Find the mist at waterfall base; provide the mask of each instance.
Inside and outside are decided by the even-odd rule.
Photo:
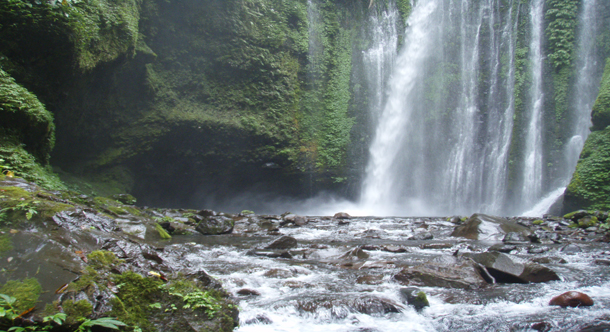
[[[394,2],[373,9],[363,34],[371,41],[362,52],[362,66],[366,75],[367,99],[372,124],[367,167],[363,170],[359,199],[349,200],[335,194],[321,193],[305,199],[293,199],[263,190],[244,192],[227,200],[215,201],[213,197],[202,198],[205,204],[229,211],[253,210],[257,213],[279,214],[287,211],[307,215],[331,215],[339,211],[361,216],[442,216],[481,213],[509,216],[524,215],[541,216],[560,198],[572,175],[581,149],[589,133],[591,107],[597,94],[602,62],[594,56],[598,28],[595,0],[584,1],[580,12],[576,43],[575,72],[580,73],[572,84],[564,138],[562,152],[550,151],[557,138],[550,135],[555,109],[546,105],[553,92],[545,77],[550,71],[544,52],[544,0],[534,0],[527,3],[511,0],[505,6],[496,1],[461,1],[422,0],[416,2],[402,32]],[[516,79],[518,34],[519,24],[527,26],[527,38],[520,43],[527,48],[519,61],[527,60],[526,73],[530,80],[520,86]],[[310,9],[310,18],[316,18],[314,5]]]

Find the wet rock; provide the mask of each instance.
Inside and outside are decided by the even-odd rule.
[[[290,280],[283,283],[282,286],[294,289],[307,288],[311,287],[311,285],[303,282],[292,280]]]
[[[74,210],[70,210],[59,212],[52,217],[53,222],[58,226],[66,229],[70,231],[78,231],[95,229],[106,232],[110,232],[116,229],[117,226],[115,220],[102,215],[94,211],[85,209],[78,209]]]
[[[293,224],[297,226],[303,226],[307,224],[308,222],[307,218],[303,216],[299,216],[294,214],[289,214],[285,216],[284,215],[283,220],[280,224],[282,226],[288,225],[289,224]]]
[[[530,254],[541,254],[549,250],[548,248],[544,247],[531,247],[527,249],[527,252]]]
[[[214,235],[227,234],[232,232],[234,227],[234,221],[230,218],[223,216],[211,216],[204,218],[197,226],[195,230],[204,235]]]
[[[561,243],[561,235],[555,232],[545,231],[541,231],[539,230],[529,235],[528,237],[532,243],[550,244],[555,243]]]
[[[426,240],[430,240],[434,238],[434,237],[431,233],[427,232],[420,232],[422,233],[418,233],[408,238],[408,240],[421,241]]]
[[[502,242],[503,242],[507,244],[521,244],[530,242],[530,240],[522,234],[517,232],[510,232],[506,234],[502,240]]]
[[[409,287],[405,288],[401,288],[400,293],[405,302],[410,305],[414,307],[417,311],[421,311],[424,308],[429,306],[429,303],[426,294],[418,288],[414,287]]]
[[[367,259],[371,256],[369,254],[365,252],[361,246],[359,246],[347,252],[341,256],[340,255],[340,259],[355,260],[362,260]]]
[[[137,199],[133,196],[129,194],[114,194],[116,195],[112,195],[111,198],[117,201],[126,205],[135,205],[137,201]]]
[[[567,244],[560,249],[561,252],[569,254],[575,254],[580,253],[582,252],[582,248],[578,245],[574,244]]]
[[[360,267],[360,269],[381,269],[394,268],[395,266],[395,262],[391,261],[365,261]]]
[[[594,262],[594,264],[602,266],[610,266],[610,260],[600,259],[596,259]]]
[[[403,285],[410,286],[418,286],[441,287],[453,288],[476,289],[488,284],[479,272],[480,268],[472,260],[466,259],[455,259],[454,263],[444,262],[432,262],[404,269],[392,278]]]
[[[539,322],[531,325],[530,328],[536,331],[545,332],[547,332],[551,330],[553,325],[547,322]]]
[[[282,279],[294,277],[295,273],[291,271],[284,269],[271,269],[263,274],[263,276],[270,278],[278,278]]]
[[[532,233],[530,229],[504,218],[497,217],[481,214],[473,214],[464,224],[456,227],[450,236],[459,237],[475,240],[501,240],[507,233],[514,232],[521,234],[526,237]]]
[[[246,325],[255,324],[259,324],[268,325],[273,323],[271,319],[270,320],[267,316],[260,314],[262,315],[258,315],[254,318],[246,320],[244,324]]]
[[[258,296],[262,295],[257,291],[252,289],[244,288],[237,291],[237,294],[243,296]]]
[[[403,247],[391,245],[388,245],[381,247],[381,250],[388,252],[395,253],[402,253],[407,252],[407,249]],[[363,249],[369,250],[371,249],[364,248],[363,246]]]
[[[580,292],[574,291],[570,291],[554,297],[550,300],[549,305],[554,305],[564,307],[568,307],[593,306],[594,302],[588,295]]]
[[[487,250],[490,251],[495,251],[505,253],[509,253],[512,251],[517,249],[518,248],[514,245],[501,244],[497,244],[492,246]]]
[[[604,322],[598,322],[593,324],[584,327],[577,332],[606,332],[610,331],[610,323]]]
[[[273,222],[272,220],[268,220],[266,219],[258,223],[258,225],[261,229],[269,231],[278,230],[280,225],[279,224],[278,222]]]
[[[568,262],[563,259],[563,258],[558,257],[554,257],[550,256],[552,257],[536,257],[530,260],[533,262],[541,264],[546,264],[555,263],[564,264]]]
[[[383,281],[383,275],[363,275],[365,276],[360,276],[356,279],[356,283],[360,284],[375,285],[381,284]]]
[[[297,309],[303,312],[314,313],[321,309],[329,310],[332,318],[343,319],[356,312],[374,316],[381,316],[390,313],[397,313],[403,310],[403,306],[389,299],[366,295],[355,298],[309,298],[297,301]]]
[[[275,251],[265,250],[251,250],[246,253],[246,255],[253,256],[262,256],[270,258],[281,258],[292,259],[293,255],[289,252],[284,250]]]
[[[351,216],[347,213],[343,212],[339,212],[334,215],[333,218],[338,219],[351,219]]]
[[[197,212],[197,215],[204,217],[210,217],[217,216],[218,214],[217,212],[212,210],[205,209]]]
[[[147,231],[147,227],[141,221],[137,220],[133,220],[118,218],[116,218],[115,221],[118,228],[124,232],[135,236],[142,239],[146,238]]]
[[[355,236],[366,238],[379,239],[386,235],[388,233],[382,230],[374,229],[368,229],[361,233],[356,234]]]
[[[489,274],[495,278],[496,282],[505,283],[510,283],[545,282],[555,280],[561,280],[555,272],[548,268],[535,263],[526,261],[517,257],[498,252],[487,252],[483,253],[467,253],[463,256],[468,257],[485,267]]]
[[[267,249],[287,249],[296,248],[297,246],[297,241],[294,237],[288,236],[282,236],[271,243],[264,248]]]
[[[589,215],[589,214],[587,211],[583,210],[579,210],[567,214],[565,215],[564,216],[565,219],[569,219],[575,222],[576,222],[580,219]]]
[[[426,243],[428,244],[424,244],[420,245],[420,248],[423,249],[434,249],[432,250],[447,249],[451,248],[454,246],[450,243]]]

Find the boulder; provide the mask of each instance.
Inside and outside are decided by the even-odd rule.
[[[491,251],[482,253],[467,253],[462,255],[469,258],[485,267],[488,273],[494,278],[496,282],[505,283],[525,283],[532,282],[536,283],[556,280],[560,280],[559,276],[550,269],[538,264],[518,258],[518,257],[498,252]]]
[[[406,288],[401,288],[400,293],[406,303],[414,307],[417,311],[421,311],[424,308],[429,306],[429,303],[426,294],[418,288],[414,287],[408,287]]]
[[[210,216],[206,217],[197,225],[196,230],[204,235],[212,235],[227,234],[232,232],[234,227],[234,221],[230,218],[223,216]]]
[[[281,223],[282,226],[289,224],[293,224],[297,226],[303,226],[307,224],[308,222],[307,218],[303,216],[299,216],[294,214],[289,214],[283,217],[283,221]]]
[[[340,259],[357,260],[361,260],[368,259],[370,255],[368,253],[363,250],[362,246],[359,246],[347,252],[341,256],[340,255]]]
[[[550,300],[549,305],[555,305],[563,307],[568,307],[593,306],[594,302],[588,295],[580,292],[574,291],[569,291],[554,297]]]
[[[479,266],[469,259],[457,259],[453,262],[432,262],[404,269],[392,278],[403,285],[410,286],[444,287],[451,288],[476,289],[484,286],[487,284],[486,280],[482,277]]]
[[[483,214],[474,214],[463,224],[456,227],[450,236],[461,237],[474,240],[500,240],[504,238],[506,234],[513,232],[521,234],[525,237],[529,236],[533,232],[527,227],[523,226],[504,218],[496,217]]]
[[[237,294],[243,296],[258,296],[262,295],[257,291],[252,289],[244,288],[237,291]]]
[[[343,212],[339,212],[334,215],[333,218],[338,219],[349,219],[352,217],[347,213]]]
[[[297,246],[297,240],[294,238],[290,236],[282,236],[271,243],[264,248],[267,249],[287,249],[296,248]]]

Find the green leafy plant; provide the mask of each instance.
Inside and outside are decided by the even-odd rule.
[[[38,201],[25,201],[19,203],[15,206],[5,208],[0,210],[0,221],[5,221],[8,211],[21,211],[25,212],[26,219],[29,220],[36,214],[39,214],[36,208],[36,204],[41,203]]]
[[[95,326],[104,327],[112,329],[118,329],[122,326],[126,326],[128,325],[111,317],[103,317],[94,320],[86,319],[78,328],[75,332],[88,332],[92,331],[91,328]]]
[[[209,319],[212,319],[222,308],[221,304],[218,301],[210,292],[197,290],[193,291],[183,294],[177,291],[174,287],[170,287],[168,290],[169,295],[180,297],[184,302],[182,309],[191,309],[195,310],[200,308],[204,310]],[[177,309],[172,303],[172,311]]]

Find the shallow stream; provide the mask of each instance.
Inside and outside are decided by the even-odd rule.
[[[354,218],[344,222],[329,218],[309,218],[309,223],[301,227],[272,228],[271,232],[249,230],[247,219],[237,224],[233,235],[189,237],[174,246],[190,246],[184,258],[191,264],[201,266],[211,275],[219,279],[230,293],[234,294],[240,309],[240,332],[263,331],[553,331],[610,331],[610,273],[606,264],[610,254],[607,243],[593,241],[591,234],[572,230],[552,221],[550,227],[563,230],[563,240],[548,244],[521,243],[510,254],[527,259],[535,259],[558,274],[561,280],[542,283],[509,284],[497,283],[478,289],[464,289],[433,287],[418,287],[427,294],[430,306],[418,311],[404,300],[399,289],[405,288],[392,277],[405,267],[432,261],[450,260],[456,253],[483,252],[502,241],[475,241],[449,236],[456,225],[443,218]],[[595,303],[592,307],[564,308],[548,305],[551,298],[572,289],[590,295]],[[290,255],[272,258],[274,251],[261,249],[282,235],[289,235],[297,239],[297,247],[289,250]],[[569,251],[563,247],[571,243]]]

